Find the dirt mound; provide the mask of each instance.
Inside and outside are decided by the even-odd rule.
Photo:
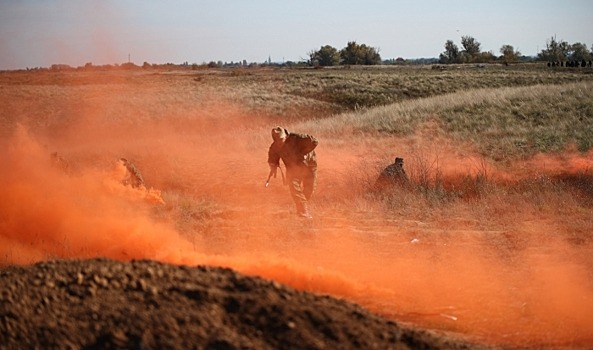
[[[103,259],[87,260],[61,260],[39,263],[26,267],[9,266],[0,269],[0,348],[77,348],[242,349],[302,348],[311,349],[443,349],[458,349],[483,348],[443,334],[406,327],[372,314],[358,306],[335,298],[298,291],[271,281],[242,275],[226,268],[177,266],[146,260],[125,262]]]

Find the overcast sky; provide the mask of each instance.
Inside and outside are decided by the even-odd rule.
[[[491,51],[497,56],[502,45],[509,43],[525,55],[534,55],[544,48],[548,39],[553,36],[571,44],[577,42],[585,43],[590,50],[593,43],[593,0],[498,0],[488,1],[432,0],[417,1],[409,0],[298,0],[95,0],[0,0],[0,69],[17,69],[29,67],[47,67],[57,63],[81,66],[88,62],[98,65],[128,62],[128,56],[134,64],[151,63],[202,63],[212,61],[235,61],[262,62],[271,57],[273,62],[298,61],[307,58],[309,52],[327,44],[341,50],[350,41],[378,48],[383,59],[402,57],[406,58],[437,57],[444,49],[445,41],[452,40],[461,47],[461,36],[470,35],[480,42],[482,51]]]

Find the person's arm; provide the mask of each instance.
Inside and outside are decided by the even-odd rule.
[[[280,159],[280,155],[275,151],[273,143],[269,148],[268,155],[268,163],[270,168],[270,172],[269,177],[274,176],[274,178],[276,177],[277,173],[277,169],[279,166]]]

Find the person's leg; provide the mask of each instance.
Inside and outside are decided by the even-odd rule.
[[[317,169],[315,168],[309,168],[307,173],[303,178],[303,193],[306,199],[310,200],[316,188],[316,173]]]
[[[306,201],[306,197],[303,192],[302,182],[301,178],[297,177],[292,177],[288,178],[288,184],[291,196],[295,202],[295,203],[300,202],[304,202]]]
[[[302,180],[296,177],[289,178],[289,187],[291,195],[296,206],[297,215],[307,218],[312,218],[308,210],[307,199],[303,191]]]

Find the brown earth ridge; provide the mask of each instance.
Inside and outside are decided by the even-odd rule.
[[[0,349],[118,349],[122,348],[131,349],[482,349],[487,348],[444,333],[424,330],[402,325],[373,314],[354,304],[331,297],[299,291],[272,281],[246,276],[227,268],[178,266],[147,260],[124,262],[106,259],[54,260],[26,266],[7,266],[0,269]]]

